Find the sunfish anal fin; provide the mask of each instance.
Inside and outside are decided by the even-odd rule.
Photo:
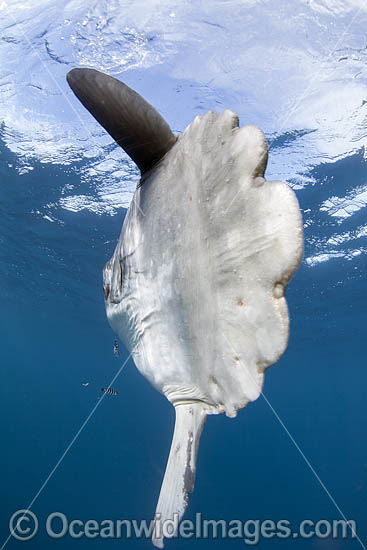
[[[205,404],[201,402],[186,404],[175,405],[176,416],[174,432],[169,456],[155,514],[155,524],[152,541],[156,547],[163,548],[163,537],[171,538],[176,534],[179,522],[184,513],[188,503],[188,494],[194,490],[197,454],[201,435],[207,415]],[[165,529],[164,524],[170,519],[169,525]]]

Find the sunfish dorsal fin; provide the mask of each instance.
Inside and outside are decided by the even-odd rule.
[[[124,150],[138,166],[142,174],[146,172],[165,155],[177,139],[164,119],[154,108],[137,93],[117,79],[95,70],[86,68],[74,68],[67,75],[67,80],[73,92],[94,117]]]

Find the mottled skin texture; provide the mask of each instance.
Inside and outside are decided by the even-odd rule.
[[[237,410],[258,397],[262,385],[264,368],[278,360],[286,347],[288,336],[288,314],[283,290],[299,262],[302,252],[302,223],[295,195],[284,183],[266,182],[263,177],[267,159],[267,146],[262,132],[255,127],[237,128],[237,116],[229,110],[219,115],[209,111],[204,117],[197,117],[157,166],[145,176],[132,201],[114,256],[105,269],[104,280],[110,291],[105,308],[111,325],[132,353],[137,367],[148,380],[174,403],[200,400],[206,404],[208,412],[225,412],[233,417]]]

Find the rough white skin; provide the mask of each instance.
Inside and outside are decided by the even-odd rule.
[[[142,186],[138,188],[125,219],[121,235],[113,257],[105,268],[106,310],[110,324],[130,351],[140,372],[176,406],[176,431],[157,509],[165,520],[177,511],[181,517],[186,506],[188,485],[182,480],[195,470],[195,453],[190,444],[194,439],[196,449],[206,414],[224,412],[230,416],[260,395],[265,368],[278,360],[287,346],[289,321],[284,289],[299,264],[303,250],[303,227],[297,200],[291,189],[282,182],[268,182],[263,178],[267,157],[267,145],[263,133],[252,125],[239,129],[237,115],[227,109],[219,115],[211,111],[193,121],[160,163],[145,176]],[[177,463],[175,452],[179,436],[185,452]],[[162,537],[157,536],[153,542],[162,547]]]

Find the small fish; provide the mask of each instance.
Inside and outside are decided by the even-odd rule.
[[[102,387],[101,390],[103,392],[106,394],[110,395],[114,395],[114,396],[118,395],[118,392],[112,388],[106,388]]]
[[[86,383],[81,383],[82,386],[87,387],[89,384],[89,382],[84,382]]]
[[[119,357],[120,355],[119,351],[118,342],[116,338],[114,341],[114,355],[115,357]]]

